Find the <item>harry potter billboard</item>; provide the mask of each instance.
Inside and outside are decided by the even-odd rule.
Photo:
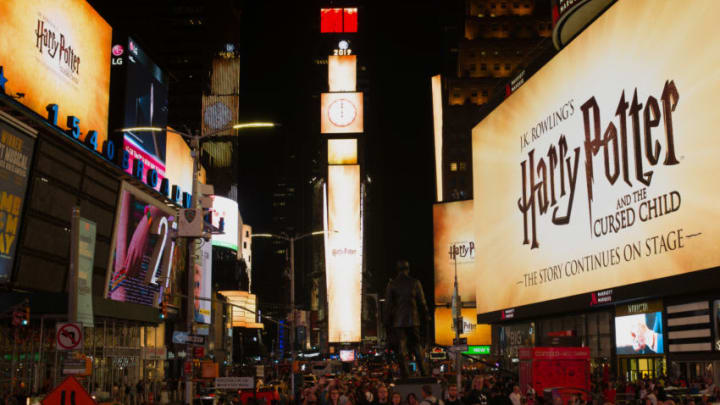
[[[0,60],[7,80],[6,89],[7,94],[23,94],[19,101],[42,116],[48,116],[47,106],[55,103],[58,107],[57,124],[61,127],[78,126],[73,135],[84,142],[87,134],[92,134],[92,139],[85,143],[101,152],[108,133],[109,90],[111,59],[112,30],[109,24],[84,0],[5,0],[0,3]]]
[[[720,3],[711,0],[694,2],[692,7],[678,7],[675,3],[641,0],[618,2],[486,118],[473,129],[474,219],[478,257],[477,310],[479,314],[711,268],[720,264],[720,230],[711,218],[720,216],[715,187],[709,186],[708,179],[720,170],[720,162],[715,155],[715,130],[720,124],[720,117],[713,109],[720,99],[720,77],[715,73],[720,63],[720,42],[709,40],[720,35],[720,27],[713,17],[720,12]]]

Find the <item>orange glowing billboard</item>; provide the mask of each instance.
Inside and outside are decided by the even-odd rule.
[[[461,338],[467,338],[467,345],[491,345],[492,336],[491,331],[491,326],[488,324],[477,324],[476,312],[474,308],[462,308],[461,313],[463,320],[463,330],[460,334]],[[435,344],[439,345],[448,346],[452,345],[455,337],[455,328],[452,319],[452,313],[451,308],[441,307],[436,307],[434,320],[435,338]]]
[[[5,0],[0,3],[0,15],[2,19],[0,26],[0,57],[7,80],[6,93],[12,95],[23,94],[19,101],[44,117],[48,116],[47,106],[55,103],[58,107],[58,127],[68,128],[68,116],[78,118],[79,138],[84,141],[86,135],[92,130],[96,131],[94,149],[101,151],[108,132],[109,91],[112,39],[112,28],[85,0]]]
[[[326,134],[349,133],[359,133],[363,132],[363,92],[344,92],[339,93],[321,93],[321,133]]]
[[[356,55],[342,55],[340,56],[334,55],[328,57],[328,76],[329,92],[352,92],[356,91],[356,69],[357,59]]]
[[[677,3],[648,0],[618,1],[472,130],[474,193],[474,224],[477,249],[477,310],[480,314],[712,268],[720,265],[720,229],[714,219],[720,217],[717,188],[708,182],[720,171],[720,160],[715,155],[716,133],[720,120],[715,107],[720,103],[720,41],[711,39],[720,37],[720,3],[714,0],[694,1],[691,7],[680,7]]]
[[[361,309],[362,263],[363,258],[360,180],[360,165],[330,165],[328,169],[326,235],[326,274],[329,320],[329,342],[359,342],[361,338]]]
[[[330,139],[328,142],[328,164],[333,165],[357,164],[358,159],[357,156],[357,139]]]
[[[476,279],[476,251],[473,218],[473,200],[445,203],[433,205],[434,264],[435,286],[435,304],[450,304],[454,291],[455,270],[457,269],[458,285],[459,294],[462,302],[475,302]]]
[[[436,195],[437,201],[443,201],[443,113],[442,82],[442,75],[436,75],[431,78],[432,105],[433,113],[433,128],[434,138],[435,160],[436,188]]]

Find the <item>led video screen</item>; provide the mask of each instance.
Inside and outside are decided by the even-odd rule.
[[[363,108],[363,92],[348,92],[346,93],[321,93],[321,133],[326,134],[349,133],[362,133],[364,129]]]
[[[434,295],[436,304],[450,304],[454,293],[454,281],[457,270],[458,290],[462,302],[475,302],[476,286],[476,247],[473,220],[473,200],[462,201],[436,204],[433,207],[434,264],[435,288]]]
[[[358,30],[358,8],[321,8],[321,33],[356,33]]]
[[[172,260],[175,244],[170,235],[174,220],[175,211],[160,203],[145,193],[127,183],[123,183],[119,195],[114,232],[112,239],[105,296],[116,301],[150,305],[158,305],[161,301],[163,293],[169,284],[172,268]]]
[[[663,335],[663,327],[662,312],[647,313],[628,315],[615,318],[616,351],[618,355],[664,354]]]
[[[707,177],[720,171],[720,160],[714,157],[715,131],[720,125],[720,116],[711,109],[720,102],[720,77],[715,73],[720,63],[720,42],[707,40],[720,36],[720,26],[714,17],[720,13],[719,1],[696,1],[692,7],[678,7],[676,3],[639,0],[617,2],[473,129],[474,227],[477,251],[477,310],[479,314],[712,268],[720,264],[720,230],[710,218],[720,218],[716,187],[708,187]]]
[[[4,72],[7,94],[21,96],[18,101],[45,118],[48,114],[47,105],[58,104],[58,125],[65,130],[69,115],[79,119],[79,139],[85,141],[86,134],[93,129],[97,135],[94,148],[101,152],[108,133],[108,124],[112,31],[110,25],[84,0],[32,0],[5,0],[0,3],[0,15],[2,19],[0,26],[0,59]]]

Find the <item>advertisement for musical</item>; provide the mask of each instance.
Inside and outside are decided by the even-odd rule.
[[[160,303],[162,296],[170,281],[175,244],[170,234],[175,212],[168,207],[158,202],[148,195],[127,183],[123,183],[118,202],[114,232],[111,245],[111,253],[108,268],[108,279],[105,296],[113,300],[149,305],[156,305]]]
[[[433,215],[435,294],[435,304],[451,304],[454,288],[455,273],[457,269],[458,291],[462,302],[476,302],[476,251],[473,221],[473,200],[437,204],[433,205]]]
[[[476,240],[478,314],[707,269],[720,265],[720,230],[713,219],[720,216],[717,188],[708,182],[720,169],[715,136],[720,120],[715,107],[720,101],[720,43],[711,39],[720,36],[720,27],[713,17],[720,13],[720,3],[711,0],[694,2],[692,7],[678,7],[675,3],[642,0],[617,2],[562,51],[473,129],[474,229]]]
[[[10,281],[17,242],[17,236],[20,228],[22,208],[27,188],[28,178],[35,142],[34,138],[3,123],[0,123],[0,191],[0,241],[0,284]]]
[[[6,93],[14,95],[22,94],[19,101],[45,118],[48,114],[47,105],[58,104],[58,127],[67,128],[70,116],[78,119],[79,138],[84,141],[87,134],[93,131],[96,138],[91,142],[94,149],[101,151],[108,134],[109,88],[110,81],[112,28],[85,0],[5,0],[0,3],[0,15],[2,19],[0,26],[0,59],[7,80]]]

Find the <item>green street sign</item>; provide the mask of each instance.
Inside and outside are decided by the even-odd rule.
[[[472,346],[468,346],[468,351],[462,353],[462,354],[469,355],[489,355],[490,353],[490,346],[488,345],[476,345]]]

